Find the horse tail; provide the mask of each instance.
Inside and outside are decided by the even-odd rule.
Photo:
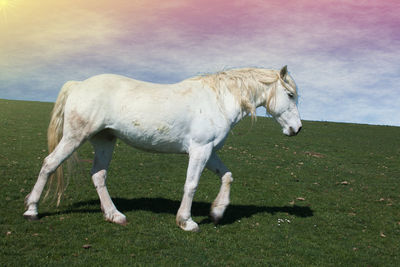
[[[48,143],[48,148],[49,154],[53,152],[59,143],[62,138],[63,134],[64,118],[64,114],[65,104],[72,89],[79,82],[71,81],[65,83],[60,92],[58,96],[54,106],[51,114],[51,118],[48,129],[47,133]],[[57,206],[59,205],[61,198],[66,187],[64,180],[63,169],[61,164],[56,170],[50,177],[49,186],[46,193],[44,198],[46,199],[50,191],[53,187],[54,180],[57,180],[57,183],[55,192],[57,196]],[[71,166],[72,164],[77,162],[77,154],[75,151],[72,156],[68,160],[68,165]]]

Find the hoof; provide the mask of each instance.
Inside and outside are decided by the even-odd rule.
[[[119,212],[116,212],[110,216],[105,216],[105,219],[110,222],[125,226],[127,225],[127,221],[126,216]]]
[[[193,219],[189,219],[185,221],[179,221],[178,226],[185,231],[195,232],[199,232],[200,230],[200,229],[197,223],[192,220]]]
[[[213,222],[214,224],[218,224],[218,222],[222,219],[224,212],[226,208],[226,206],[219,206],[221,207],[216,206],[218,207],[213,207],[210,213],[210,218]]]
[[[23,214],[23,215],[26,220],[31,221],[35,221],[39,220],[39,218],[37,214],[30,214],[28,211]]]
[[[209,217],[214,224],[215,225],[217,225],[222,217],[223,216],[218,216],[212,212],[211,212],[209,216]]]
[[[124,218],[115,219],[113,222],[120,225],[125,226],[127,225],[127,220],[125,216],[124,217]]]

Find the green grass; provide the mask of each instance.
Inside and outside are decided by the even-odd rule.
[[[82,162],[76,176],[71,178],[65,197],[58,209],[53,201],[41,202],[39,208],[41,219],[32,223],[23,219],[24,197],[33,187],[43,159],[46,155],[46,132],[52,104],[46,103],[0,100],[0,266],[78,265],[87,266],[162,265],[249,266],[255,265],[290,266],[400,266],[400,127],[389,127],[304,121],[301,135],[289,138],[282,135],[278,125],[271,119],[260,117],[252,127],[250,119],[244,120],[232,131],[219,155],[234,174],[230,206],[220,224],[216,227],[207,219],[209,208],[219,189],[219,181],[210,171],[204,171],[193,203],[192,212],[194,220],[200,223],[201,233],[186,233],[175,225],[175,215],[181,200],[187,162],[187,155],[152,154],[138,151],[118,142],[110,168],[108,187],[117,207],[127,216],[129,224],[125,227],[105,222],[102,217],[96,192],[89,176],[90,164],[93,154],[89,144],[79,150]]]

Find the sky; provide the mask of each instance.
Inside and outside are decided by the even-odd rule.
[[[241,0],[84,0],[0,0],[0,98],[6,99],[54,102],[61,87],[67,80],[83,80],[91,76],[103,73],[115,73],[137,79],[159,83],[174,83],[196,75],[243,67],[257,67],[279,69],[285,65],[296,82],[300,93],[299,108],[302,119],[308,120],[345,122],[400,126],[400,1],[396,0]],[[258,110],[258,115],[264,115],[266,110]]]

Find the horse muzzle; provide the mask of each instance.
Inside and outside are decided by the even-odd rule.
[[[295,136],[301,131],[302,127],[302,125],[300,125],[300,126],[295,129],[296,128],[290,127],[289,128],[284,130],[283,133],[288,136]]]

